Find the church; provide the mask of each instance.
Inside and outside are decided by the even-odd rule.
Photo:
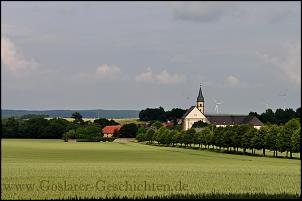
[[[257,117],[245,115],[206,115],[204,112],[204,102],[205,104],[204,98],[202,92],[201,85],[200,87],[196,103],[196,106],[193,106],[188,109],[181,119],[182,127],[183,125],[183,130],[187,130],[191,128],[194,123],[198,121],[202,121],[209,124],[213,124],[217,126],[222,126],[224,127],[230,125],[238,125],[247,124],[251,125],[255,128],[260,129],[260,127],[264,125]]]

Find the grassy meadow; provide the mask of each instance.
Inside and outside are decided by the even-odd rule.
[[[108,142],[80,142],[72,143],[59,140],[1,139],[1,172],[1,199],[50,199],[85,198],[100,198],[120,196],[135,197],[158,196],[176,194],[197,194],[201,193],[208,194],[230,193],[235,194],[249,193],[256,194],[279,194],[283,193],[297,195],[301,195],[301,161],[296,159],[261,157],[227,154],[208,151],[167,147],[151,146],[133,142],[124,143]]]

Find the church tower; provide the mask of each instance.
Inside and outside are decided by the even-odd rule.
[[[197,109],[201,111],[201,113],[205,114],[204,113],[204,98],[202,94],[201,85],[200,86],[199,93],[197,99]]]

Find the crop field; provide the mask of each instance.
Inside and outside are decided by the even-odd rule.
[[[122,125],[131,123],[140,124],[144,122],[139,121],[139,118],[114,118],[112,119]],[[88,121],[93,122],[96,118],[82,118],[84,122],[85,120],[85,122]],[[74,119],[69,117],[67,118],[63,118],[66,119],[67,121],[71,121],[70,122],[74,120]],[[53,119],[51,118],[45,118],[49,120],[49,119]]]
[[[167,147],[151,146],[133,142],[124,143],[108,142],[80,142],[72,143],[59,140],[1,139],[1,172],[1,199],[49,199],[84,198],[126,197],[165,196],[179,194],[224,194],[228,193],[235,194],[249,193],[253,194],[262,193],[271,195],[284,193],[294,195],[301,195],[301,160],[291,159],[247,156],[219,153],[203,150],[197,150]]]

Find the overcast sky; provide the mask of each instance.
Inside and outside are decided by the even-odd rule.
[[[301,2],[5,2],[1,1],[1,109],[136,109],[140,110],[149,107],[162,107],[167,110],[177,107],[186,109],[195,104],[199,88],[199,83],[203,84],[202,88],[205,101],[205,114],[214,113],[215,104],[214,100],[222,102],[219,106],[219,113],[247,114],[251,111],[264,112],[268,106],[273,109],[287,107],[296,109],[301,106]]]

